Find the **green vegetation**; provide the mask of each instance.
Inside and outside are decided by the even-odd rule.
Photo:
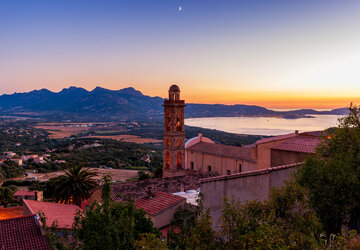
[[[58,249],[120,249],[134,249],[145,232],[149,238],[159,239],[160,233],[153,225],[150,219],[146,218],[144,210],[138,210],[131,201],[122,203],[118,203],[111,200],[110,191],[111,193],[111,178],[105,178],[105,182],[102,188],[102,195],[103,205],[96,202],[92,204],[90,208],[82,212],[77,213],[73,227],[72,237],[70,242],[65,241],[60,238],[56,227],[45,227],[46,233],[52,246]],[[43,217],[43,221],[47,219]]]
[[[56,202],[72,203],[80,206],[83,200],[90,198],[90,193],[97,185],[96,181],[92,178],[96,176],[96,173],[92,172],[85,168],[81,165],[74,165],[64,171],[64,175],[59,176],[55,178],[51,179],[53,198]]]
[[[13,202],[13,198],[15,191],[9,187],[0,187],[0,205],[2,205],[6,208],[9,203]]]
[[[287,248],[294,249],[313,249],[320,244],[319,238],[321,230],[321,226],[313,210],[309,206],[303,189],[294,183],[289,183],[285,186],[277,189],[273,188],[271,198],[267,201],[253,201],[243,204],[233,199],[226,199],[219,222],[220,230],[216,233],[211,227],[211,218],[208,211],[203,209],[201,205],[197,208],[189,207],[185,209],[179,208],[171,224],[172,228],[177,228],[179,232],[171,231],[169,235],[168,244],[170,248],[191,249],[283,249]]]
[[[1,181],[7,178],[11,178],[19,176],[24,174],[24,170],[23,168],[18,166],[15,162],[11,161],[5,161],[4,163],[0,164],[0,181]]]
[[[358,229],[360,222],[360,108],[355,106],[350,106],[350,114],[340,120],[340,124],[334,136],[325,140],[315,156],[308,159],[303,167],[299,171],[297,178],[298,182],[303,186],[308,189],[309,193],[308,197],[312,205],[320,219],[327,233],[340,232],[341,226],[346,226],[350,228]]]

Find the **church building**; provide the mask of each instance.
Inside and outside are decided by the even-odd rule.
[[[188,173],[202,173],[215,172],[221,175],[228,175],[257,170],[266,169],[283,165],[298,163],[303,162],[309,155],[314,153],[317,146],[320,142],[321,132],[314,132],[300,133],[297,131],[294,133],[262,139],[253,144],[240,147],[220,144],[216,143],[209,138],[199,135],[186,141],[184,125],[184,117],[185,101],[180,99],[180,88],[176,85],[172,85],[169,90],[169,98],[164,101],[164,129],[163,152],[163,177],[170,177],[186,175]]]

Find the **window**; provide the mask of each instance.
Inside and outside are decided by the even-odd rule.
[[[182,156],[181,152],[178,152],[177,155],[177,169],[181,169],[182,167]]]
[[[166,155],[165,162],[166,166],[164,166],[168,169],[170,165],[170,154],[167,150]]]
[[[209,164],[208,168],[208,172],[211,172],[212,170],[212,168]]]
[[[227,175],[230,175],[231,174],[231,170],[227,170]]]
[[[181,132],[182,130],[181,121],[182,117],[181,119],[181,115],[179,112],[176,117],[176,131],[177,131]]]
[[[239,173],[243,172],[242,171],[242,164],[239,164]]]
[[[168,112],[166,115],[166,127],[167,131],[170,131],[170,126],[171,120],[170,115]]]
[[[182,140],[178,139],[180,140],[177,140],[177,147],[181,147],[182,143]]]
[[[191,161],[191,169],[194,169],[194,162]]]

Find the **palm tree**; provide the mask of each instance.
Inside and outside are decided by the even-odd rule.
[[[82,165],[74,165],[64,171],[64,175],[62,175],[53,179],[53,197],[57,202],[72,203],[80,206],[82,201],[89,198],[92,190],[97,186],[97,182],[92,178],[98,175],[94,172],[92,172],[87,168]]]

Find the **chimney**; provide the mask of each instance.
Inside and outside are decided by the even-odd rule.
[[[202,133],[199,133],[198,136],[200,139],[200,143],[202,140]]]
[[[299,131],[297,130],[295,130],[295,136],[298,136],[299,135]]]

